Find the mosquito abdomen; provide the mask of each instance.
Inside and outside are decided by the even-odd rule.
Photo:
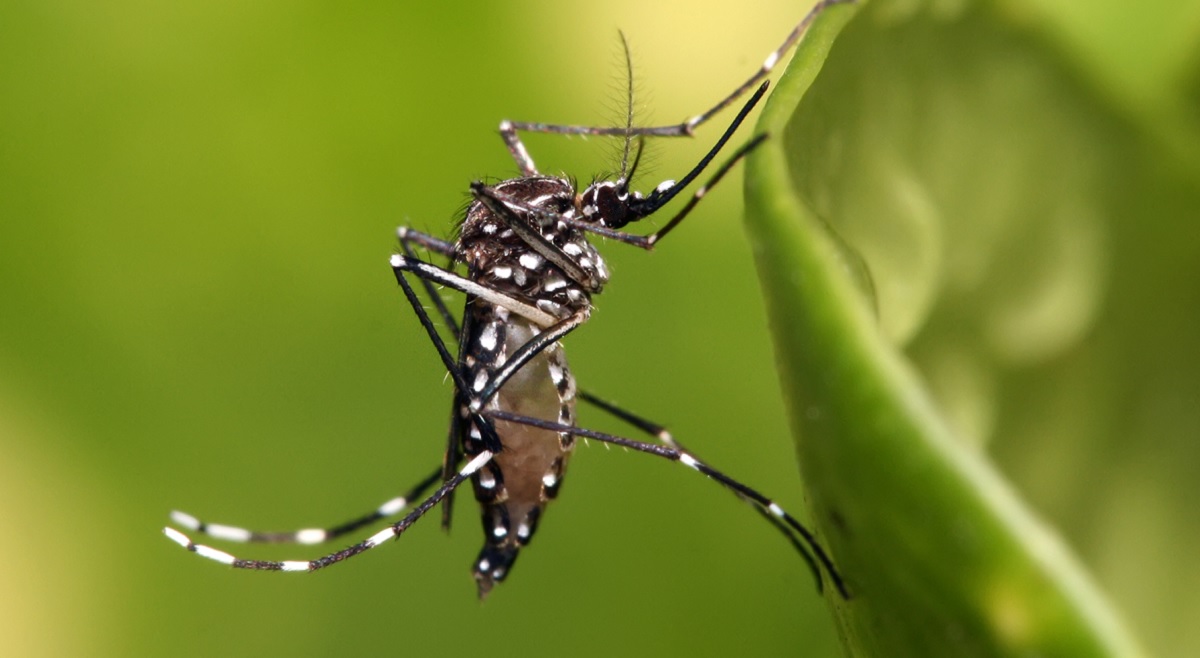
[[[557,495],[573,444],[573,436],[520,423],[497,421],[494,426],[503,448],[488,465],[473,477],[476,498],[480,503],[485,542],[473,568],[481,599],[498,582],[507,576],[521,548],[531,540],[546,504]],[[570,373],[560,343],[549,347],[523,367],[501,388],[486,408],[568,425],[575,423],[575,383]],[[529,322],[506,313],[504,309],[477,302],[470,307],[472,334],[464,344],[474,346],[467,354],[468,382],[503,365],[509,355],[533,338],[537,329]],[[464,443],[468,454],[475,451],[476,442],[469,440]]]

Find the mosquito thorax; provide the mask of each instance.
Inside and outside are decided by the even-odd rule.
[[[468,267],[471,277],[498,290],[522,299],[553,315],[564,317],[576,310],[590,306],[590,295],[599,291],[610,276],[604,260],[582,231],[568,223],[577,216],[575,186],[565,177],[533,176],[506,180],[492,187],[494,192],[502,196],[519,218],[535,229],[560,251],[553,257],[569,259],[588,276],[584,282],[572,277],[551,259],[530,245],[480,200],[473,201],[468,208],[458,236],[457,250]]]

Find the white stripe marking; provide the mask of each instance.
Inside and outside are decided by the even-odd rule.
[[[223,540],[237,542],[245,542],[250,540],[252,533],[248,530],[241,528],[219,524],[209,524],[207,527],[207,534],[212,537]]]
[[[534,307],[495,290],[441,269],[418,261],[410,262],[401,254],[393,254],[390,259],[391,267],[401,269],[410,269],[421,274],[424,278],[474,296],[518,314],[546,328],[556,323],[557,318]],[[524,284],[524,273],[520,270],[515,271],[520,277],[519,284]],[[502,232],[501,237],[506,237]],[[505,233],[511,233],[510,229]]]
[[[197,554],[221,563],[229,565],[234,563],[236,559],[234,556],[219,550],[203,545],[195,545],[194,549]]]
[[[190,539],[178,531],[172,528],[167,527],[162,530],[166,536],[174,542],[178,544],[185,549],[190,547],[191,543]]]
[[[309,571],[311,567],[311,563],[306,561],[285,561],[281,563],[281,570],[289,572]]]
[[[395,536],[395,531],[393,528],[389,527],[380,531],[368,539],[365,543],[371,547],[375,547]]]
[[[296,541],[301,544],[309,545],[322,543],[327,539],[327,532],[322,529],[304,529],[296,532]]]
[[[522,266],[530,270],[535,270],[541,265],[543,260],[541,256],[531,252],[526,252],[519,257],[519,261]]]
[[[777,517],[782,518],[784,517],[786,513],[780,506],[773,502],[768,506],[770,512]]]
[[[408,504],[406,498],[402,497],[398,497],[388,501],[379,507],[378,512],[380,515],[389,516],[396,514],[405,508]]]
[[[690,455],[686,453],[680,453],[679,461],[687,466],[697,470],[699,470],[699,462],[694,458]]]
[[[497,344],[497,327],[495,323],[489,323],[484,328],[480,334],[479,339],[479,343],[485,350],[490,351],[494,350]]]
[[[779,56],[778,52],[774,52],[766,58],[763,64],[763,71],[769,70],[774,67],[778,60]]]
[[[189,514],[179,511],[172,511],[170,514],[171,519],[177,524],[185,527],[191,530],[198,530],[201,524],[199,520]]]
[[[490,451],[485,450],[467,464],[460,472],[460,476],[468,476],[479,470],[481,468],[492,459],[493,455]]]

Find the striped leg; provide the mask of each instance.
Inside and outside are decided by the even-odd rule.
[[[484,450],[398,522],[391,524],[366,540],[342,550],[309,561],[269,561],[240,559],[230,554],[205,545],[194,543],[188,536],[170,527],[164,528],[164,534],[182,547],[203,557],[240,569],[272,571],[302,572],[313,571],[341,562],[380,545],[385,541],[400,535],[443,499],[492,459],[493,453]]]
[[[655,438],[667,447],[683,453],[696,454],[678,442],[665,427],[630,412],[584,391],[580,391],[579,396],[582,400],[624,421]],[[778,517],[752,500],[747,498],[736,490],[732,490],[733,494],[748,504],[762,517],[784,535],[805,561],[818,584],[818,589],[821,589],[821,577],[819,567],[802,538]]]
[[[254,543],[289,543],[311,545],[323,543],[396,515],[406,509],[411,501],[419,498],[442,478],[440,468],[411,489],[406,495],[390,499],[371,512],[346,522],[327,528],[311,528],[281,532],[261,532],[228,525],[204,522],[189,514],[179,511],[172,511],[170,516],[175,523],[186,530],[224,541]]]
[[[696,128],[730,105],[765,79],[788,51],[798,43],[817,16],[833,5],[852,3],[856,0],[821,0],[809,11],[787,36],[782,44],[765,59],[757,71],[730,94],[704,112],[676,125],[645,127],[630,126],[614,127],[604,127],[505,121],[501,123],[500,132],[511,152],[526,176],[533,175],[537,172],[531,160],[520,143],[517,131],[571,135],[644,136],[677,137],[692,136]]]
[[[397,229],[397,236],[404,255],[411,260],[419,260],[413,248],[414,245],[449,258],[447,269],[452,269],[457,259],[455,244],[425,233],[402,226]],[[462,391],[456,389],[451,408],[449,427],[443,456],[442,479],[446,480],[452,477],[462,458],[462,451],[459,439],[461,433],[463,420],[458,411],[466,404]],[[433,282],[426,278],[418,277],[428,297],[434,305],[442,321],[456,341],[461,342],[461,327],[441,296]],[[452,491],[442,502],[442,528],[448,532],[451,526],[454,496]]]
[[[417,259],[394,253],[390,259],[390,263],[400,284],[406,285],[402,278],[402,272],[407,271],[435,284],[446,286],[504,308],[543,327],[548,327],[558,322],[559,318],[514,297],[466,278],[447,270]],[[447,352],[446,364],[448,369],[453,367],[453,359]]]
[[[813,559],[822,566],[843,599],[849,599],[850,595],[841,576],[828,555],[818,542],[812,532],[772,500],[750,487],[728,476],[698,459],[691,453],[679,447],[663,446],[506,412],[501,410],[489,410],[484,414],[493,419],[519,423],[548,430],[580,436],[658,456],[684,465],[716,481],[799,535],[804,543],[792,542],[802,553],[809,554],[809,564],[814,565]],[[813,569],[819,592],[823,590],[823,579],[819,570]],[[632,418],[632,414],[623,411],[623,418]],[[647,427],[658,427],[653,424],[643,421]],[[666,432],[660,428],[659,433]]]

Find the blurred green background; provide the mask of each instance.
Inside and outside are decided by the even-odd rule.
[[[446,236],[471,180],[515,173],[495,129],[501,118],[613,124],[622,117],[620,28],[633,45],[641,121],[675,122],[708,106],[751,72],[806,9],[788,2],[661,4],[512,2],[481,7],[464,3],[89,3],[12,0],[0,5],[0,382],[0,632],[7,655],[314,655],[370,652],[514,655],[832,655],[838,651],[830,618],[801,561],[759,519],[712,485],[678,467],[595,445],[578,451],[563,492],[511,578],[480,606],[468,571],[481,539],[471,502],[463,500],[450,538],[427,521],[395,544],[311,577],[237,573],[182,553],[158,532],[172,507],[242,526],[282,529],[338,522],[404,490],[439,462],[451,390],[386,266],[399,223]],[[569,340],[569,355],[583,386],[662,422],[705,458],[803,510],[758,289],[741,229],[738,184],[730,181],[653,255],[611,244],[605,250],[615,277],[587,327]],[[1200,285],[1174,287],[1162,338],[1191,350],[1173,363],[1147,363],[1129,376],[1154,379],[1162,409],[1138,427],[1161,427],[1127,442],[1043,444],[1017,431],[996,440],[995,452],[1037,509],[1059,524],[1152,650],[1200,646],[1194,621],[1200,581],[1193,550],[1200,526],[1182,494],[1196,495],[1197,378],[1190,361]],[[1195,3],[1167,3],[1174,33],[1113,1],[1087,14],[1049,0],[1035,16],[1121,112],[1136,114],[1164,94],[1194,103],[1197,78],[1172,63],[1194,61]],[[616,166],[611,143],[533,136],[526,142],[544,172],[567,172],[583,180]],[[652,147],[642,187],[678,176],[719,133],[714,126],[696,139]],[[1164,245],[1163,267],[1197,261],[1195,224]],[[1159,203],[1178,213],[1196,198],[1189,179],[1169,172]],[[305,558],[320,549],[238,548],[244,557]],[[626,431],[587,409],[584,425]],[[1065,471],[1093,474],[1063,483]],[[1022,402],[1010,388],[1006,409]]]

